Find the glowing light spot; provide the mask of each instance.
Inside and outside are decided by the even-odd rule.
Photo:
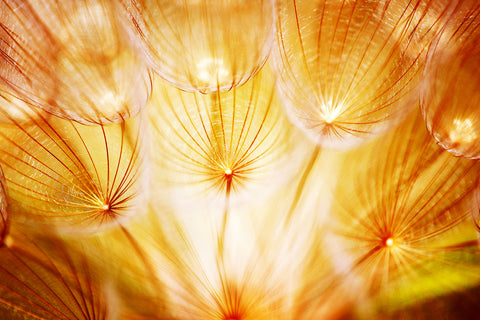
[[[453,127],[449,133],[450,139],[454,142],[466,143],[470,143],[476,140],[477,136],[475,132],[473,124],[471,120],[467,118],[463,120],[459,119],[455,119],[453,122]]]
[[[391,238],[389,238],[385,241],[385,245],[388,247],[392,247],[394,243],[394,240]]]
[[[200,61],[197,65],[197,70],[198,70],[197,74],[197,78],[208,83],[217,83],[217,81],[221,82],[228,77],[230,73],[228,71],[225,67],[223,61],[215,58],[207,58]]]
[[[322,119],[328,124],[330,124],[334,122],[338,117],[341,113],[342,107],[341,105],[335,105],[334,107],[332,100],[329,100],[327,104],[322,104],[320,108]]]
[[[108,204],[104,204],[102,208],[103,208],[104,211],[108,211],[110,209],[110,205]]]
[[[97,104],[102,111],[107,110],[111,111],[112,110],[116,110],[121,111],[125,101],[124,102],[123,96],[120,95],[114,92],[115,91],[107,90],[98,100],[98,104]]]
[[[13,241],[12,237],[7,236],[7,237],[3,239],[3,244],[8,247],[12,247],[14,244],[14,239]]]
[[[228,169],[225,169],[224,173],[226,174],[224,175],[231,175],[232,174],[232,170],[230,168],[226,168]]]

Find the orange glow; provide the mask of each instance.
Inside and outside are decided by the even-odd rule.
[[[480,5],[476,0],[0,0],[0,320],[303,320],[478,319],[480,299]]]

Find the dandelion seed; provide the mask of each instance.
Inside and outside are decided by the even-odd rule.
[[[457,32],[448,37],[448,33],[439,38],[429,53],[429,59],[426,64],[422,90],[422,109],[428,129],[432,135],[443,148],[455,155],[475,159],[480,158],[480,148],[476,140],[480,134],[480,114],[477,109],[480,104],[480,94],[479,96],[480,81],[476,72],[479,66],[480,50],[478,43],[480,36],[480,24],[475,21],[469,23],[467,18],[459,19],[458,15],[454,15],[448,20],[451,26],[457,26]],[[480,8],[477,4],[468,11],[471,16],[480,16]]]
[[[214,2],[206,0],[169,1],[147,0],[138,1],[122,0],[129,13],[134,36],[142,47],[146,57],[150,64],[159,75],[182,90],[206,93],[219,90],[226,91],[243,84],[257,73],[265,62],[273,42],[274,16],[274,1],[269,0],[255,1],[218,1]]]
[[[142,161],[141,148],[143,136],[139,128],[141,119],[132,119],[119,124],[86,126],[58,118],[43,118],[40,114],[30,125],[21,124],[10,118],[13,124],[3,124],[0,136],[0,144],[3,150],[0,154],[0,162],[4,168],[6,182],[9,187],[10,204],[15,212],[16,222],[26,226],[43,224],[74,232],[92,232],[125,220],[139,210],[141,201],[138,195],[143,180],[140,170]]]
[[[455,26],[446,21],[446,17],[457,14],[460,8],[461,1],[455,0],[387,0],[389,1],[382,1],[386,4],[378,14],[383,16],[385,21],[388,21],[385,27],[390,30],[391,36],[399,42],[406,55],[411,57],[423,65],[428,49],[439,35],[446,32],[455,32]],[[374,3],[374,1],[369,2]]]
[[[211,238],[206,236],[201,243],[187,230],[192,230],[191,226],[183,224],[174,215],[167,217],[159,215],[163,219],[158,223],[159,233],[166,229],[176,231],[168,233],[165,239],[153,239],[157,250],[149,250],[150,254],[157,257],[158,273],[160,278],[167,288],[168,304],[172,317],[177,318],[213,319],[223,320],[227,318],[252,319],[268,319],[281,317],[284,312],[288,312],[288,308],[279,308],[277,304],[281,302],[288,303],[288,295],[282,296],[284,281],[275,276],[283,270],[270,261],[271,265],[265,263],[268,258],[279,258],[273,254],[267,258],[261,255],[257,256],[255,248],[246,248],[248,241],[244,239],[241,253],[234,249],[234,233],[243,234],[239,223],[245,222],[240,219],[234,219],[235,223],[231,223],[223,235],[221,248],[212,243],[213,250],[201,250]],[[196,229],[204,227],[195,216],[188,220],[195,221]],[[267,265],[272,268],[263,268]]]
[[[114,286],[109,286],[117,304],[108,306],[116,311],[110,319],[158,320],[172,318],[167,307],[170,302],[165,291],[165,286],[159,279],[157,271],[165,269],[165,263],[157,265],[152,252],[156,252],[152,247],[152,242],[162,240],[164,236],[158,226],[157,217],[153,215],[153,211],[147,211],[145,214],[138,217],[128,225],[118,222],[106,232],[86,236],[78,235],[71,236],[67,234],[63,236],[73,250],[87,253],[88,260],[91,264],[96,266],[96,274],[103,276],[107,282],[113,281]],[[165,244],[165,250],[168,250],[169,245]],[[176,268],[181,268],[178,264]]]
[[[435,285],[425,287],[422,294],[428,298],[479,281],[477,264],[466,260],[476,261],[478,253],[473,251],[475,240],[469,218],[472,212],[471,198],[475,187],[479,167],[477,162],[454,157],[437,146],[424,127],[421,115],[417,112],[391,134],[347,155],[341,171],[345,176],[352,177],[347,181],[340,181],[335,193],[336,197],[332,211],[334,241],[339,244],[346,260],[350,260],[352,273],[369,288],[370,293],[385,295],[393,299],[397,291],[415,284],[419,281],[431,282],[441,270],[451,274],[451,281],[434,281]],[[453,274],[459,275],[455,281]],[[460,271],[457,265],[463,265]]]
[[[349,147],[385,130],[395,124],[407,114],[413,105],[411,101],[415,95],[420,78],[420,65],[418,61],[422,51],[416,53],[413,57],[409,57],[394,37],[393,33],[403,33],[406,27],[401,23],[402,15],[385,16],[390,9],[390,1],[281,0],[279,4],[277,22],[277,46],[272,52],[273,57],[272,62],[278,76],[278,86],[282,101],[292,123],[304,131],[307,136],[320,145],[331,147]]]
[[[173,192],[178,189],[183,203],[189,199],[206,199],[225,198],[229,195],[239,199],[260,190],[270,179],[285,179],[288,175],[284,169],[287,165],[285,158],[301,145],[293,146],[289,136],[292,132],[288,123],[281,113],[274,92],[274,84],[269,74],[265,71],[241,87],[228,92],[205,95],[185,92],[158,82],[156,88],[157,93],[153,98],[149,114],[154,136],[155,147],[158,151],[153,155],[157,165],[157,181],[163,184],[162,190],[166,187]]]
[[[20,3],[15,0],[3,0],[0,4],[2,15],[0,34],[0,78],[0,96],[13,96],[12,103],[2,107],[10,110],[10,116],[26,109],[21,102],[33,105],[58,116],[84,123],[98,123],[119,122],[138,113],[146,104],[150,94],[151,81],[149,72],[126,42],[124,32],[115,12],[120,9],[114,4],[108,1],[59,2],[55,1],[29,1]]]

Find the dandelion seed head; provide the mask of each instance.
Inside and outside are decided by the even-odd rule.
[[[219,1],[193,0],[186,1],[178,0],[165,2],[158,0],[153,1],[141,1],[142,5],[129,7],[132,31],[138,40],[154,70],[163,78],[183,90],[204,93],[230,90],[241,85],[254,76],[265,62],[274,39],[273,34],[274,25],[273,6],[274,1],[241,1],[237,0]],[[176,42],[164,41],[176,37]]]
[[[281,44],[272,51],[273,66],[279,75],[278,88],[283,97],[282,102],[290,116],[292,123],[301,129],[314,142],[324,147],[349,148],[387,129],[404,116],[409,109],[413,107],[409,93],[420,80],[418,69],[415,58],[407,58],[393,37],[385,37],[384,33],[397,31],[403,35],[399,15],[385,21],[385,16],[389,7],[377,1],[349,1],[329,1],[313,0],[309,1],[280,1],[279,27],[276,38]],[[351,47],[356,47],[353,55]]]
[[[289,129],[288,119],[281,113],[274,91],[274,83],[271,74],[263,70],[252,81],[230,91],[205,94],[186,92],[159,82],[155,84],[157,95],[152,96],[152,106],[149,110],[156,146],[163,151],[155,153],[158,171],[159,182],[168,184],[172,192],[180,192],[183,199],[222,199],[227,195],[241,201],[262,188],[271,176],[280,179],[287,177],[283,168],[287,167],[287,155],[302,144],[293,145],[289,135],[293,130]]]
[[[141,201],[137,196],[139,186],[142,182],[139,165],[141,160],[141,143],[136,120],[130,119],[121,124],[88,127],[60,118],[41,118],[35,125],[23,126],[19,123],[4,129],[0,144],[11,152],[0,156],[0,163],[8,168],[5,172],[6,181],[11,183],[16,187],[10,188],[10,203],[18,213],[16,217],[23,224],[45,224],[58,227],[58,230],[72,232],[94,232],[113,225],[121,219],[127,219]],[[20,167],[20,172],[10,170],[12,166]],[[12,142],[21,138],[22,144]]]
[[[399,279],[413,280],[416,268],[426,261],[445,266],[455,261],[449,261],[440,253],[439,246],[445,246],[444,239],[467,223],[470,194],[475,186],[478,164],[469,160],[453,157],[438,147],[423,125],[423,116],[419,112],[412,115],[409,120],[381,140],[372,143],[360,152],[348,157],[356,162],[346,162],[342,172],[348,174],[351,168],[355,183],[340,183],[336,193],[340,200],[334,203],[335,218],[339,224],[337,233],[344,242],[339,241],[351,264],[352,271],[374,291],[390,292],[391,286],[401,286]],[[434,295],[439,286],[430,291]],[[410,143],[405,145],[405,136]],[[391,159],[399,159],[392,163]],[[459,245],[453,241],[453,246]]]

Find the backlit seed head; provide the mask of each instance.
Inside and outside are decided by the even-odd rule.
[[[277,45],[272,52],[273,57],[272,62],[278,76],[277,85],[285,108],[293,124],[302,129],[311,140],[323,146],[345,148],[356,144],[397,124],[412,107],[420,75],[417,57],[410,57],[392,35],[394,31],[400,33],[404,32],[399,16],[384,18],[389,7],[385,1],[287,0],[280,0],[277,19]],[[390,24],[396,26],[393,31]]]
[[[129,13],[133,36],[142,48],[146,58],[157,74],[175,86],[187,91],[195,91],[205,93],[219,90],[226,91],[243,84],[260,70],[267,58],[273,43],[274,27],[274,0],[252,1],[235,0],[223,1],[198,0],[176,1],[143,0],[139,1],[122,0]]]
[[[185,92],[158,81],[156,85],[156,92],[149,110],[150,120],[154,134],[153,143],[157,151],[153,154],[156,164],[158,181],[167,186],[169,190],[177,190],[182,193],[183,200],[191,198],[222,198],[228,195],[254,194],[267,184],[284,179],[288,175],[285,170],[287,157],[294,149],[291,138],[292,132],[278,104],[271,75],[265,71],[239,88],[235,88],[228,92],[216,93],[206,95]]]
[[[439,38],[435,46],[431,48],[425,69],[421,95],[421,107],[428,130],[440,146],[455,155],[475,159],[480,159],[480,147],[477,141],[480,134],[480,114],[478,106],[480,105],[480,79],[477,73],[479,67],[480,51],[480,22],[461,21],[462,25],[455,16],[449,20],[452,25],[458,25],[457,32],[448,37],[448,33]],[[472,14],[480,15],[480,7],[476,7],[476,11],[472,9]]]
[[[15,212],[15,222],[27,226],[47,225],[71,232],[93,232],[123,221],[140,210],[140,189],[144,180],[140,170],[142,159],[142,134],[139,129],[141,119],[131,119],[120,124],[85,126],[71,121],[58,118],[44,118],[38,115],[38,119],[29,124],[20,124],[11,119],[15,123],[2,125],[0,132],[0,163],[5,169],[5,178],[9,191],[10,206]]]
[[[2,27],[0,31],[0,96],[5,96],[12,102],[7,106],[1,106],[13,116],[18,108],[20,113],[26,109],[21,102],[29,104],[61,117],[83,123],[101,123],[120,122],[138,113],[146,104],[150,94],[151,84],[150,74],[146,67],[127,42],[125,33],[116,13],[120,9],[114,2],[104,1],[62,2],[54,1],[27,1],[20,3],[14,0],[7,0],[0,3],[0,10],[2,14]]]
[[[346,156],[340,172],[349,180],[340,180],[335,192],[335,199],[332,211],[332,235],[340,248],[341,256],[351,263],[350,271],[363,281],[371,292],[389,293],[388,289],[397,287],[404,283],[415,282],[417,272],[421,272],[430,264],[439,268],[447,268],[456,264],[455,252],[468,253],[472,245],[469,219],[472,212],[471,199],[476,183],[479,164],[473,161],[453,157],[447,152],[438,147],[425,129],[421,115],[417,112],[397,129],[385,137],[374,141]],[[448,289],[440,283],[430,289],[429,296]],[[470,271],[463,274],[467,282],[472,280]],[[432,271],[430,277],[434,277],[436,272]],[[463,236],[457,236],[465,231]]]

